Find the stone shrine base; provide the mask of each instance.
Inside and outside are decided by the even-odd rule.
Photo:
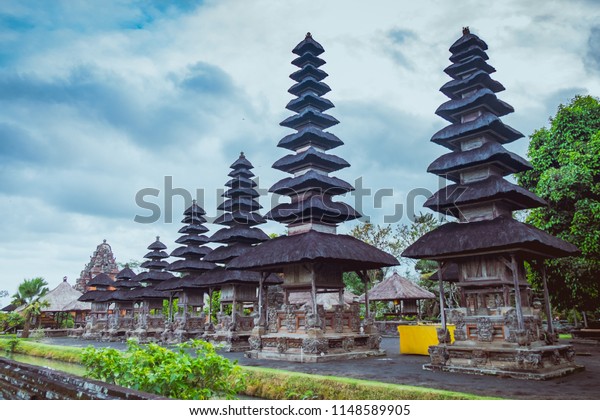
[[[527,347],[507,346],[495,346],[490,344],[474,346],[464,345],[444,345],[430,346],[429,351],[431,363],[423,365],[423,370],[451,372],[484,375],[491,375],[521,379],[538,380],[544,380],[563,376],[583,370],[583,366],[577,365],[574,361],[575,352],[571,345],[532,345]]]
[[[291,362],[308,363],[358,359],[369,357],[383,357],[387,353],[379,348],[381,337],[377,334],[324,334],[316,337],[305,334],[272,333],[261,337],[254,335],[248,339],[252,348],[244,354],[248,358],[274,360],[283,360]]]

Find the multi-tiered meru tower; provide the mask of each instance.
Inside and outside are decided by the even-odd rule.
[[[574,246],[513,218],[512,211],[538,207],[547,204],[531,192],[509,182],[503,177],[532,168],[527,161],[504,148],[505,144],[521,138],[522,134],[503,123],[499,118],[514,111],[513,107],[495,97],[504,87],[489,76],[496,70],[487,63],[487,44],[464,27],[463,36],[450,47],[452,64],[444,70],[453,79],[439,90],[451,99],[442,104],[435,113],[451,123],[433,136],[430,140],[451,150],[430,164],[428,171],[454,182],[433,195],[424,205],[432,210],[458,218],[457,222],[448,223],[425,235],[405,250],[402,256],[439,261],[441,268],[438,273],[441,291],[445,267],[457,262],[459,270],[460,307],[443,311],[439,345],[430,347],[431,362],[425,368],[474,373],[486,373],[536,379],[543,379],[571,372],[577,368],[574,362],[574,352],[571,346],[554,344],[552,337],[543,330],[538,308],[534,306],[523,264],[525,260],[561,257],[578,253]],[[450,344],[445,322],[455,324],[455,342]]]
[[[337,119],[324,113],[334,105],[322,96],[331,90],[322,80],[328,75],[320,67],[326,62],[319,57],[325,49],[309,35],[292,50],[298,57],[291,62],[300,69],[289,76],[296,82],[288,91],[295,96],[285,107],[295,113],[280,124],[297,131],[281,139],[278,146],[295,152],[276,161],[273,167],[292,175],[274,184],[270,192],[289,197],[290,202],[276,205],[265,217],[287,225],[288,234],[263,243],[230,262],[229,267],[269,273],[284,273],[284,304],[276,308],[270,301],[267,309],[265,294],[259,295],[259,319],[250,341],[252,348],[246,355],[250,357],[280,359],[305,362],[314,362],[332,359],[361,357],[384,354],[379,349],[380,336],[368,322],[362,327],[357,303],[350,305],[344,303],[342,273],[356,270],[364,279],[366,270],[399,264],[394,257],[350,236],[336,234],[337,224],[361,217],[350,205],[332,199],[353,190],[350,184],[329,174],[350,165],[345,160],[326,152],[343,144],[341,140],[325,130],[338,123]],[[316,294],[324,292],[338,292],[340,297],[339,304],[329,311],[317,304]],[[289,304],[288,295],[296,291],[308,292],[312,299],[304,305]]]

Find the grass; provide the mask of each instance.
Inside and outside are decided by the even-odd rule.
[[[482,397],[471,394],[404,385],[389,384],[380,382],[341,377],[316,375],[278,370],[267,368],[243,366],[243,370],[247,373],[247,387],[244,394],[260,398],[280,400],[287,399],[357,400],[454,400],[477,399],[492,399],[487,397]]]
[[[559,339],[572,339],[572,335],[570,334],[559,334]]]
[[[404,385],[400,385],[341,377],[308,374],[258,367],[240,366],[246,374],[247,387],[243,394],[249,396],[277,400],[294,400],[311,399],[334,400],[459,400],[469,399],[493,399],[489,397],[483,397],[465,393]],[[20,338],[13,352],[73,363],[81,363],[81,354],[84,348],[61,346],[45,344]],[[0,338],[0,351],[9,351],[11,340]]]
[[[52,345],[40,343],[26,339],[17,339],[17,343],[14,349],[15,353],[25,354],[39,357],[73,363],[81,363],[81,351],[84,349],[72,347]],[[0,338],[0,351],[9,352],[12,345],[11,341],[14,342],[14,339],[10,339]]]

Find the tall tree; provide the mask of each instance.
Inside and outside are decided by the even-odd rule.
[[[535,131],[531,137],[528,153],[533,169],[518,176],[519,183],[547,201],[549,206],[532,210],[527,218],[528,222],[539,228],[574,244],[581,250],[581,256],[546,261],[547,273],[550,294],[554,305],[560,309],[596,310],[599,306],[600,250],[600,101],[592,96],[576,96],[566,105],[560,105],[556,114],[550,121],[550,126]],[[539,262],[533,262],[530,277],[534,285],[540,286]]]
[[[41,277],[37,277],[30,279],[25,279],[18,287],[17,292],[13,296],[13,303],[19,306],[26,305],[23,311],[24,317],[24,325],[22,335],[23,339],[29,337],[31,319],[41,313],[41,308],[45,305],[39,300],[49,291],[47,282]]]

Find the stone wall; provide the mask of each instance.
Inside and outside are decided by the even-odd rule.
[[[105,400],[113,399],[120,400],[146,400],[163,399],[163,397],[97,381],[45,368],[22,363],[0,357],[0,399],[11,400]]]

